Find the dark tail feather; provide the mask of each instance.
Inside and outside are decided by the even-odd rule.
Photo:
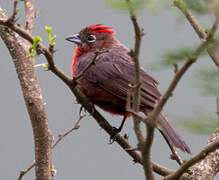
[[[183,139],[182,138],[173,128],[169,123],[166,117],[161,113],[160,114],[160,118],[158,120],[158,128],[163,136],[164,136],[164,138],[168,140],[171,145],[177,148],[178,148],[184,152],[186,152],[190,154],[191,154],[191,150],[190,149]]]

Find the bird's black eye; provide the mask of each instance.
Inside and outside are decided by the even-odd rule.
[[[87,41],[90,42],[95,42],[96,41],[96,37],[93,35],[88,35],[87,37]]]

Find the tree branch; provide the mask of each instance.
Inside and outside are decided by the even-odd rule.
[[[34,73],[33,61],[27,58],[28,52],[27,46],[25,45],[24,41],[13,32],[7,27],[0,24],[0,35],[7,47],[11,55],[20,83],[22,89],[23,95],[32,125],[34,138],[35,148],[35,156],[36,166],[35,170],[36,174],[36,180],[47,179],[51,179],[51,153],[50,149],[52,140],[47,117],[44,104],[35,72]],[[7,22],[7,18],[2,9],[0,9],[0,17],[1,21]]]
[[[215,130],[209,139],[207,147],[203,150],[209,150],[209,152],[203,152],[205,153],[205,157],[203,153],[203,158],[201,157],[199,161],[196,164],[189,168],[189,172],[191,173],[184,173],[181,179],[184,180],[213,180],[216,175],[219,171],[219,121]],[[216,104],[216,113],[219,112],[219,101],[217,97]]]
[[[147,119],[147,121],[153,122],[158,116],[162,110],[162,109],[166,103],[170,96],[172,96],[173,92],[175,89],[180,80],[184,74],[195,61],[196,63],[196,61],[200,54],[202,52],[206,49],[208,45],[211,41],[213,37],[218,25],[219,19],[217,18],[210,31],[208,36],[206,40],[200,44],[191,56],[189,57],[188,58],[183,65],[176,73],[168,88],[161,98],[159,102],[152,112],[150,116]]]
[[[174,174],[168,176],[163,178],[162,180],[174,180],[179,179],[182,175],[184,172],[185,174],[187,169],[196,163],[205,158],[213,151],[214,151],[219,148],[219,140],[215,142],[213,142],[211,143],[204,148],[201,152],[194,156],[183,164]],[[206,179],[204,178],[210,179],[205,176],[206,177],[202,177],[203,180]],[[192,179],[195,180],[197,179],[194,179],[195,177]],[[187,173],[190,174],[188,171]],[[215,167],[218,168],[218,167],[219,166]]]
[[[72,128],[63,134],[59,135],[57,140],[56,141],[52,146],[51,148],[53,149],[62,139],[73,131],[79,129],[80,128],[80,124],[79,126],[81,120],[86,116],[83,116],[81,115],[78,120]]]
[[[182,12],[190,23],[193,28],[199,37],[200,38],[204,40],[206,40],[206,39],[208,36],[205,32],[201,27],[198,22],[195,18],[192,13],[188,8],[184,1],[182,0],[175,0],[173,1],[175,6]],[[209,48],[208,47],[207,51],[209,55],[217,67],[219,68],[219,60],[217,56],[215,51],[213,51]]]
[[[140,125],[141,121],[140,120],[137,116],[133,115],[134,121],[134,128],[140,147],[141,152],[143,159],[143,165],[146,179],[155,180],[155,179],[152,168],[151,159],[151,147],[153,142],[154,132],[154,127],[149,124],[150,123],[145,123],[145,124],[147,131],[147,135],[146,139],[145,139],[141,130]],[[141,43],[141,39],[143,35],[143,31],[140,27],[139,23],[138,22],[132,6],[132,2],[130,0],[126,0],[127,4],[129,8],[130,17],[134,28],[135,36],[135,45],[133,53],[132,53],[135,64],[136,78],[136,82],[134,91],[133,102],[133,108],[135,112],[139,112],[140,102],[141,79],[140,74],[140,70],[139,55]]]
[[[34,0],[26,0],[24,1],[25,7],[25,28],[28,33],[32,34],[34,29],[34,28],[35,12],[36,14],[34,7]]]
[[[18,179],[18,180],[22,180],[23,176],[29,172],[34,166],[35,168],[36,163],[34,162],[35,163],[31,164],[31,167],[30,165],[27,169],[20,171],[20,173]]]
[[[139,112],[140,98],[141,79],[140,74],[140,68],[139,57],[140,47],[141,43],[142,31],[138,22],[132,6],[132,2],[130,0],[126,0],[127,4],[127,5],[129,8],[130,17],[134,28],[135,36],[135,43],[133,52],[131,49],[131,56],[132,56],[135,63],[135,69],[136,81],[132,88],[133,88],[134,92],[132,97],[133,99],[133,109],[135,112]],[[145,139],[144,138],[142,131],[141,133],[140,122],[141,122],[138,118],[138,117],[133,114],[134,126],[134,130],[140,146],[142,147]],[[140,149],[142,149],[141,147]]]
[[[67,131],[63,134],[61,134],[59,135],[57,140],[53,144],[51,147],[51,149],[54,149],[55,147],[62,139],[73,131],[79,129],[80,127],[79,122],[80,124],[80,121],[86,116],[80,116],[78,120],[72,128]],[[21,180],[25,174],[27,174],[30,170],[36,166],[36,162],[33,162],[28,168],[22,171],[20,171],[20,174],[18,180]]]

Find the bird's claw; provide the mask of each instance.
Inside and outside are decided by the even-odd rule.
[[[95,107],[93,103],[90,101],[89,100],[89,104],[90,104],[92,108],[90,114],[91,115],[93,115],[95,111]]]
[[[83,106],[82,104],[79,111],[79,116],[82,116],[87,115],[87,111]],[[82,111],[83,111],[83,112],[82,113]]]
[[[121,130],[115,127],[113,127],[113,134],[111,135],[109,140],[109,144],[113,144],[114,142],[115,141],[116,141],[118,137]]]
[[[94,111],[95,113],[95,108],[94,104],[90,101],[88,101],[91,107],[91,110],[90,115],[93,115]],[[85,109],[83,105],[81,105],[79,112],[80,117],[82,115],[82,111],[84,111],[85,115],[87,114],[87,110]]]

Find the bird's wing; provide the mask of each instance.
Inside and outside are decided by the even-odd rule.
[[[96,63],[84,72],[83,76],[88,82],[94,83],[108,92],[111,93],[121,99],[126,100],[127,98],[128,91],[130,91],[130,85],[135,85],[136,78],[135,73],[135,69],[134,64],[131,59],[127,59],[128,55],[124,58],[124,56],[109,54],[104,54],[97,57]],[[140,93],[141,97],[140,101],[142,106],[148,106],[153,108],[157,102],[161,95],[157,87],[158,83],[149,75],[141,68],[140,73],[142,82],[141,87],[141,91]],[[81,70],[86,67],[86,65],[90,63],[92,59],[90,55],[84,57],[80,60],[79,69]]]

